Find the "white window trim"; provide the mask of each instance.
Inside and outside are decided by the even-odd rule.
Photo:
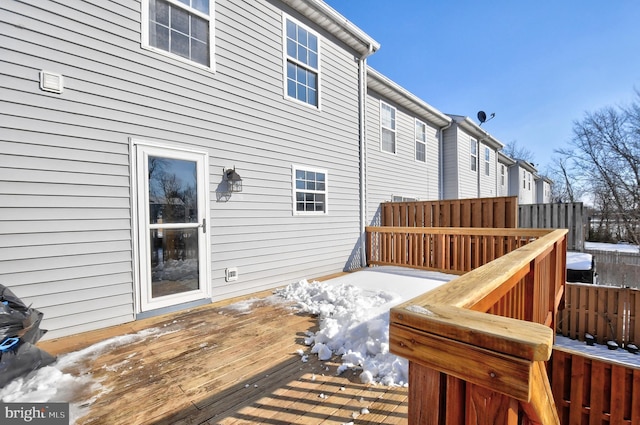
[[[141,0],[141,27],[142,25],[141,44],[142,48],[189,65],[215,73],[216,68],[215,55],[215,0],[209,0],[209,15],[204,14],[196,10],[189,7],[185,7],[186,5],[176,0],[164,0],[179,7],[187,9],[189,12],[209,21],[209,44],[210,64],[208,67],[197,62],[188,59],[165,50],[150,45],[149,40],[149,0]]]
[[[329,209],[329,175],[327,170],[314,167],[292,164],[291,170],[292,182],[292,211],[294,216],[317,216],[328,215]],[[320,212],[314,211],[297,211],[296,204],[296,194],[298,191],[296,188],[296,170],[313,171],[311,172],[322,173],[325,175],[325,188],[324,192],[325,198],[325,206],[324,211]],[[320,191],[316,191],[314,192],[321,193]],[[307,193],[311,191],[303,191]]]
[[[322,41],[321,37],[318,33],[302,23],[298,20],[283,12],[282,15],[282,61],[283,65],[282,69],[283,85],[283,98],[290,101],[318,111],[322,110],[321,106],[322,102],[322,98],[321,94],[322,90],[322,72],[321,68],[322,58]],[[302,27],[307,31],[317,37],[318,45],[318,66],[316,70],[317,74],[317,105],[310,104],[288,95],[287,86],[287,64],[288,60],[287,47],[286,45],[287,41],[286,25],[287,19]],[[314,69],[292,58],[292,61],[306,69],[314,71]]]
[[[397,148],[398,144],[397,135],[397,119],[398,115],[397,112],[397,108],[390,104],[380,99],[379,115],[380,123],[379,137],[380,135],[380,151],[388,154],[397,155]],[[383,124],[382,116],[383,112],[383,104],[389,107],[395,111],[394,116],[395,128],[385,127]],[[383,129],[385,129],[393,132],[394,136],[394,152],[387,151],[383,149]]]
[[[469,142],[470,152],[470,157],[473,161],[470,165],[471,172],[476,173],[478,172],[478,141],[472,138],[470,138],[470,144]],[[474,155],[474,151],[473,147],[475,147],[475,153]]]
[[[490,176],[490,166],[491,152],[490,148],[485,146],[485,161],[484,159],[485,165],[485,174],[486,176]]]
[[[416,118],[415,117],[414,133],[415,131],[414,137],[415,141],[414,148],[414,158],[416,162],[422,163],[426,164],[428,156],[427,153],[427,138],[428,140],[427,131],[428,126],[422,121]],[[424,149],[425,157],[424,161],[417,159],[417,147],[418,143],[424,144]],[[418,124],[424,126],[424,130],[425,140],[423,141],[418,138],[417,130]]]
[[[501,184],[502,187],[504,187],[506,183],[506,172],[505,174],[506,168],[504,164],[500,164]]]

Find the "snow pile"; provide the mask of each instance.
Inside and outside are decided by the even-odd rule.
[[[591,254],[579,252],[573,252],[567,251],[566,262],[567,260],[566,268],[570,270],[580,270],[582,271],[591,270],[592,266],[592,260],[593,258]]]
[[[305,312],[318,315],[320,330],[314,333],[309,332],[305,342],[311,347],[311,354],[317,354],[320,360],[328,360],[336,355],[341,357],[342,364],[338,370],[338,374],[350,369],[362,370],[359,376],[362,383],[380,383],[386,385],[406,385],[408,380],[408,362],[404,359],[389,353],[389,308],[425,292],[448,281],[454,277],[440,273],[416,271],[396,271],[391,268],[379,268],[379,270],[368,270],[323,282],[309,282],[305,280],[292,284],[275,292],[282,298],[296,302],[296,307]],[[301,352],[303,362],[306,358]]]

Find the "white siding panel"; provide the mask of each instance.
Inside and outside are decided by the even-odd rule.
[[[437,135],[437,128],[433,127],[425,120],[383,98],[377,93],[370,90],[367,95],[366,108],[367,122],[366,126],[367,150],[367,210],[366,219],[368,224],[377,224],[379,218],[377,214],[381,202],[390,201],[393,195],[414,198],[422,200],[433,200],[438,198],[439,146]],[[396,108],[396,155],[380,151],[380,103],[381,99],[386,103]],[[426,162],[416,161],[415,156],[415,121],[416,117],[427,125]]]
[[[36,0],[0,4],[0,201],[6,200],[0,218],[0,266],[7,266],[0,279],[31,301],[56,300],[56,305],[46,306],[44,327],[54,336],[131,320],[133,313],[132,234],[129,140],[135,138],[209,152],[211,203],[212,289],[216,300],[339,271],[358,263],[359,212],[358,65],[353,54],[334,38],[286,7],[284,11],[320,33],[321,42],[321,110],[306,107],[283,97],[282,52],[282,10],[277,1],[216,0],[216,73],[140,48],[140,2],[90,1],[43,2]],[[327,169],[329,181],[329,213],[318,218],[292,215],[291,164]],[[245,190],[224,203],[218,195],[223,168],[235,166],[243,180]],[[62,95],[40,92],[37,73],[43,69],[63,74],[65,85]],[[241,279],[230,284],[224,281],[224,268],[238,265]],[[88,288],[62,304],[66,292],[84,288]],[[114,289],[100,294],[101,285]],[[105,305],[93,316],[88,311]]]
[[[457,135],[458,131],[455,126],[444,131],[443,162],[443,195],[444,199],[457,199],[460,197],[459,188],[459,174],[460,166],[458,140]]]

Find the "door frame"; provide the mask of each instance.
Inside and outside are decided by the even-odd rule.
[[[195,301],[211,299],[211,262],[210,209],[209,156],[207,151],[186,148],[178,145],[134,138],[130,138],[130,149],[132,226],[134,300],[136,313],[142,313]],[[150,265],[148,261],[148,235],[143,220],[148,219],[148,203],[144,202],[147,198],[144,172],[145,166],[141,170],[139,165],[140,155],[153,151],[170,157],[173,153],[176,157],[195,156],[200,157],[202,170],[198,169],[199,180],[198,185],[202,187],[202,191],[198,195],[198,210],[203,212],[201,217],[205,219],[206,230],[198,235],[202,237],[202,243],[198,246],[201,251],[199,262],[200,290],[160,297],[155,300],[151,299],[150,282]]]

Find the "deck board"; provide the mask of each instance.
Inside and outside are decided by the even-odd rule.
[[[317,319],[309,315],[295,313],[285,305],[273,304],[262,297],[253,303],[249,312],[243,312],[225,303],[215,304],[75,336],[40,342],[39,346],[54,355],[77,350],[109,338],[153,328],[157,331],[143,340],[109,349],[72,367],[78,373],[91,373],[94,379],[101,382],[102,388],[89,407],[88,414],[78,420],[77,424],[215,424],[234,425],[259,423],[276,425],[291,424],[402,424],[406,423],[407,401],[407,388],[361,384],[357,372],[349,370],[338,376],[339,357],[324,362],[309,354],[309,362],[302,362],[297,350],[310,351],[304,343],[305,332],[317,330]],[[75,402],[90,398],[84,393]],[[370,413],[361,414],[363,407]]]

